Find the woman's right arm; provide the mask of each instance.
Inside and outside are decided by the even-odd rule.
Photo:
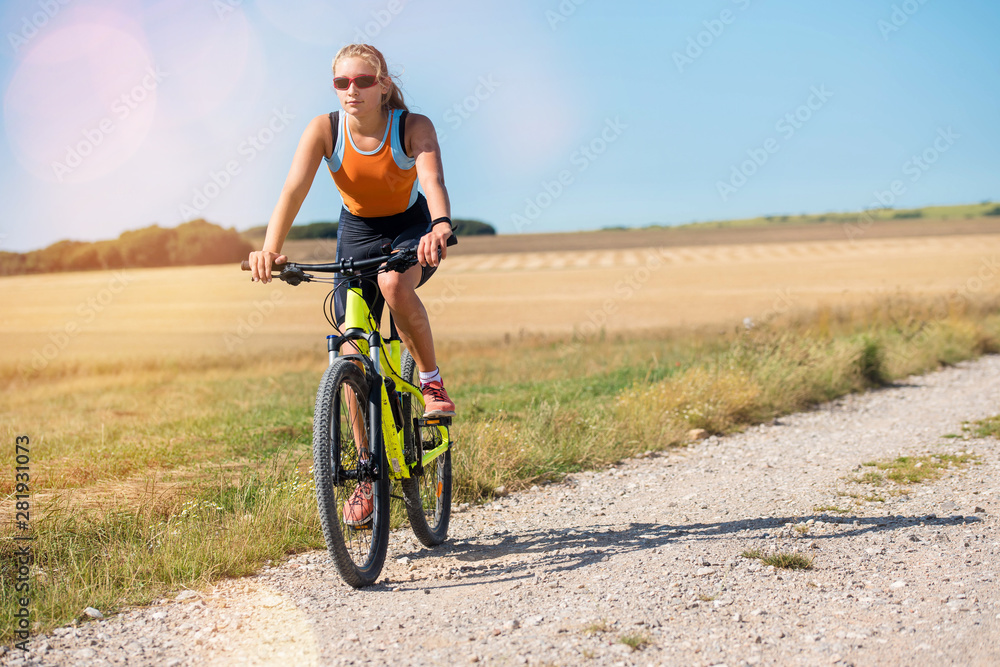
[[[304,131],[299,143],[289,172],[275,208],[270,218],[262,250],[250,252],[249,259],[252,275],[252,280],[267,283],[271,281],[271,269],[273,264],[284,262],[286,258],[281,253],[281,249],[290,228],[310,188],[323,157],[332,151],[332,135],[329,128],[329,119],[326,114],[313,119]]]

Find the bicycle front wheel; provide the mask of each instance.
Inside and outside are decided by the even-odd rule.
[[[404,392],[402,400],[404,423],[404,458],[410,469],[410,477],[400,479],[408,516],[413,532],[420,542],[426,546],[434,546],[440,544],[446,539],[451,510],[452,482],[452,465],[450,448],[426,466],[412,465],[419,461],[425,451],[430,451],[442,443],[441,433],[435,428],[414,429],[413,419],[420,416],[413,408],[413,400]],[[407,350],[403,357],[401,378],[415,385],[416,368],[412,357]]]
[[[341,360],[328,367],[321,381],[316,399],[313,427],[314,474],[319,514],[328,550],[341,576],[349,585],[358,588],[374,583],[381,571],[386,556],[389,530],[389,485],[384,449],[379,442],[369,447],[368,383],[361,369],[349,360]]]

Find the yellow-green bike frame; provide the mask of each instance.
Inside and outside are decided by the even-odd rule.
[[[420,389],[401,377],[402,361],[401,341],[394,330],[388,340],[376,329],[369,307],[362,295],[361,287],[349,283],[346,296],[344,330],[343,336],[327,336],[330,365],[340,358],[358,357],[372,373],[380,388],[378,416],[372,415],[371,423],[380,422],[382,440],[389,468],[389,479],[410,478],[410,469],[418,466],[425,467],[447,451],[450,447],[449,428],[450,418],[430,418],[413,421],[414,439],[419,437],[418,425],[437,428],[442,443],[421,455],[421,460],[407,465],[404,456],[404,424],[396,422],[402,416],[398,401],[402,391],[410,394],[413,414],[422,415],[425,403]],[[360,350],[358,355],[340,355],[338,349],[344,342],[351,342]],[[384,377],[390,379],[393,387],[395,406],[391,402]]]

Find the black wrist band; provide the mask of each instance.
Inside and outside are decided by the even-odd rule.
[[[439,223],[443,222],[447,222],[452,229],[454,227],[450,218],[446,216],[441,217],[437,218],[432,221],[432,227],[437,225]]]

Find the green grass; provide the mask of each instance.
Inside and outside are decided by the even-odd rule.
[[[976,421],[969,425],[967,427],[973,436],[981,438],[986,437],[1000,437],[1000,415],[996,415],[988,418]]]
[[[842,508],[837,506],[831,505],[824,505],[812,508],[814,512],[831,512],[841,514],[845,514],[850,512],[851,510],[847,508]]]
[[[813,559],[800,553],[780,552],[769,554],[757,549],[743,551],[740,555],[744,558],[759,560],[764,564],[773,566],[777,568],[797,570],[808,570],[813,568]]]
[[[651,643],[650,636],[644,632],[639,632],[635,633],[624,634],[618,638],[618,642],[630,647],[634,651],[641,650]]]
[[[9,442],[24,432],[31,436],[34,529],[37,535],[35,630],[70,621],[88,604],[107,613],[226,576],[238,576],[289,553],[324,546],[307,481],[311,462],[311,414],[315,388],[326,361],[320,357],[276,354],[266,360],[241,357],[134,365],[52,366],[31,381],[3,372],[2,436]],[[631,338],[529,339],[501,345],[452,345],[441,350],[441,362],[461,414],[454,428],[455,503],[488,500],[500,484],[513,491],[576,471],[602,467],[629,456],[681,445],[692,427],[725,434],[853,392],[999,349],[1000,329],[997,302],[918,301],[900,297],[862,307],[801,313],[753,328],[719,333],[680,331]],[[0,641],[9,641],[15,600],[10,575],[11,541],[0,539]],[[13,470],[13,447],[0,450],[0,469]],[[13,475],[0,477],[0,493],[13,494]],[[885,477],[905,472],[876,466],[870,471]],[[7,495],[0,512],[13,507]]]
[[[920,456],[902,456],[891,460],[866,462],[861,466],[876,468],[850,480],[859,483],[881,486],[888,481],[900,485],[913,484],[936,480],[951,468],[961,468],[977,461],[978,457],[968,453],[955,455],[945,454],[931,454]]]

